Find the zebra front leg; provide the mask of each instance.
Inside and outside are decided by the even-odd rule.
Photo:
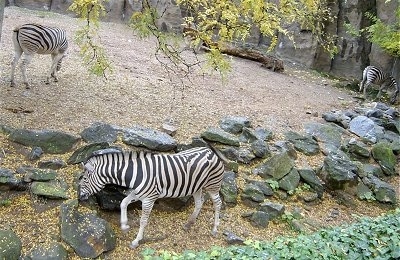
[[[54,53],[50,56],[52,56],[52,63],[49,74],[48,75],[46,80],[46,84],[50,84],[50,77],[54,78],[54,81],[57,82],[58,82],[58,77],[57,79],[56,73],[61,67],[61,61],[64,56],[64,54],[56,53]]]
[[[187,222],[184,226],[185,231],[186,230],[189,230],[190,228],[195,222],[202,207],[204,200],[203,193],[202,195],[202,190],[200,190],[193,194],[193,196],[195,204],[195,208],[193,212],[189,218]]]
[[[133,191],[127,195],[122,201],[120,205],[121,211],[121,216],[120,223],[121,229],[123,232],[127,232],[128,229],[129,231],[130,226],[128,225],[127,210],[128,205],[133,201],[136,201],[137,199],[136,195],[134,191]]]
[[[144,230],[148,223],[149,217],[155,201],[155,199],[151,199],[147,198],[142,200],[142,213],[140,221],[140,227],[137,235],[135,239],[135,240],[132,241],[130,245],[130,248],[134,249],[138,247],[139,246],[139,242],[143,239]]]

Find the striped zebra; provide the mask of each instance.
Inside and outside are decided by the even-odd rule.
[[[363,77],[362,80],[360,84],[360,91],[364,90],[363,91],[364,98],[366,99],[366,91],[368,87],[372,84],[375,84],[380,86],[379,91],[376,98],[380,99],[381,94],[382,90],[386,88],[390,88],[394,87],[396,89],[395,90],[390,100],[391,104],[395,103],[396,100],[400,90],[400,85],[397,84],[394,78],[377,67],[373,66],[368,66],[364,69],[363,73]]]
[[[91,195],[98,192],[107,184],[114,184],[130,188],[130,192],[123,200],[120,205],[121,209],[121,215],[120,224],[123,231],[128,230],[127,208],[130,203],[139,199],[142,203],[142,212],[139,231],[135,239],[130,244],[130,248],[136,248],[143,237],[144,229],[147,224],[153,206],[157,198],[175,198],[193,195],[195,208],[184,227],[187,231],[193,225],[202,207],[203,201],[203,190],[209,194],[213,202],[214,210],[214,222],[212,234],[216,235],[219,222],[220,209],[222,204],[219,193],[224,171],[224,165],[222,160],[226,160],[220,152],[204,147],[190,149],[174,154],[159,154],[141,151],[121,152],[115,152],[95,155],[89,158],[84,165],[85,171],[79,184],[79,200],[86,200]]]
[[[15,68],[21,56],[23,55],[22,59],[21,68],[23,80],[26,88],[29,88],[29,84],[26,75],[26,68],[35,53],[40,54],[51,54],[52,58],[52,64],[49,73],[47,77],[46,84],[50,84],[50,77],[53,77],[57,83],[56,71],[60,71],[62,59],[66,56],[68,45],[65,31],[61,29],[37,24],[24,24],[14,29],[12,38],[13,40],[15,54],[11,66],[11,87],[15,86],[14,76],[15,74]]]

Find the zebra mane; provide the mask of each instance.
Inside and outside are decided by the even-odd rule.
[[[140,154],[144,154],[145,155],[151,153],[149,154],[153,153],[148,151],[143,150],[137,151],[131,150],[127,151],[121,150],[117,148],[105,148],[107,149],[103,149],[92,152],[86,159],[85,162],[86,163],[91,159],[97,157],[110,154],[126,154],[130,155],[133,158],[138,158]]]

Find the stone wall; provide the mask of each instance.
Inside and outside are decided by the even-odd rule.
[[[279,43],[276,49],[276,55],[285,60],[306,66],[321,71],[327,72],[337,76],[360,79],[363,68],[370,64],[379,66],[392,73],[399,81],[400,75],[400,64],[395,64],[394,59],[386,54],[378,47],[371,44],[363,37],[355,37],[346,33],[344,23],[349,22],[358,29],[369,25],[369,21],[365,16],[366,12],[376,13],[378,17],[384,21],[395,22],[395,10],[400,3],[396,1],[391,1],[385,5],[385,1],[365,0],[344,0],[334,1],[329,2],[333,15],[337,17],[333,23],[325,26],[330,33],[339,35],[337,43],[340,52],[332,59],[321,48],[309,32],[295,26],[288,28],[295,31],[295,45],[285,36],[279,34]],[[165,13],[159,21],[159,26],[165,31],[180,31],[182,22],[183,10],[176,6],[174,0],[151,0],[152,4],[156,6],[159,11]],[[130,0],[111,0],[106,3],[107,16],[103,20],[115,22],[128,22],[133,12],[141,9],[141,2]],[[73,16],[75,15],[67,9],[74,0],[6,0],[7,4],[39,10],[48,10]],[[268,39],[261,36],[258,30],[254,30],[249,42],[255,44],[268,45]]]

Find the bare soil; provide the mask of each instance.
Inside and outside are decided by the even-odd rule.
[[[74,34],[83,23],[77,19],[57,14],[8,7],[5,12],[0,50],[0,124],[21,128],[60,130],[77,135],[92,123],[101,121],[123,127],[138,125],[159,129],[165,120],[172,120],[179,129],[175,137],[179,142],[187,142],[210,126],[217,126],[220,119],[228,115],[247,116],[254,127],[259,126],[271,129],[279,139],[280,134],[288,130],[301,131],[304,123],[321,120],[321,114],[331,110],[342,110],[357,106],[358,99],[353,98],[354,93],[333,87],[334,81],[287,63],[284,73],[275,73],[261,67],[258,63],[232,57],[232,70],[227,81],[222,81],[218,74],[196,70],[191,73],[190,81],[177,75],[168,74],[154,56],[154,41],[150,39],[141,40],[124,24],[102,23],[99,34],[115,71],[106,80],[89,74],[79,55],[79,49],[73,41]],[[191,231],[186,232],[181,228],[193,209],[189,207],[179,212],[167,212],[155,209],[152,213],[150,223],[145,232],[146,241],[140,248],[133,251],[128,248],[128,244],[137,235],[139,210],[131,210],[128,215],[132,228],[128,234],[122,234],[119,228],[119,212],[100,212],[101,216],[111,223],[117,235],[117,249],[105,255],[104,259],[128,259],[139,258],[141,249],[149,248],[171,250],[179,252],[185,249],[207,249],[214,245],[227,245],[222,234],[225,229],[247,239],[270,240],[282,234],[294,234],[285,222],[272,222],[267,229],[256,229],[240,216],[252,210],[241,205],[224,210],[218,236],[214,238],[210,234],[213,218],[211,203],[207,201],[196,224]],[[16,76],[17,87],[10,88],[10,65],[13,55],[11,36],[13,27],[29,22],[33,22],[65,28],[69,36],[69,54],[59,74],[59,83],[44,84],[50,65],[50,56],[36,55],[27,69],[31,89],[25,89],[18,69]],[[59,239],[58,219],[59,207],[51,207],[47,210],[37,210],[34,205],[50,203],[45,200],[34,198],[28,193],[7,194],[2,192],[0,199],[10,196],[12,202],[10,206],[0,208],[0,227],[10,227],[22,238],[24,254],[35,246]],[[354,221],[353,214],[377,216],[388,209],[375,203],[356,202],[355,207],[349,208],[339,204],[327,193],[323,201],[311,206],[303,204],[296,195],[290,197],[284,202],[288,209],[301,208],[304,216],[309,218],[322,227]],[[0,135],[1,147],[7,153],[0,160],[0,167],[15,169],[27,163],[23,155],[27,149],[8,142]],[[71,198],[75,197],[73,176],[80,170],[75,166],[70,166],[60,171],[60,175],[68,181],[71,187]],[[302,162],[313,166],[319,164],[319,159],[299,158]],[[242,168],[238,180],[241,185],[247,170]],[[338,217],[330,218],[332,210],[340,212]],[[55,156],[65,160],[70,154]],[[71,259],[79,259],[71,249]],[[55,157],[46,154],[43,159]]]

